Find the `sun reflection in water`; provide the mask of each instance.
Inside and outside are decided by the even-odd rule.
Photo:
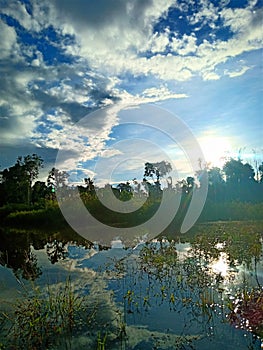
[[[219,274],[223,277],[226,277],[229,273],[229,263],[227,254],[223,252],[221,252],[218,259],[214,260],[210,265],[211,271],[214,273]]]

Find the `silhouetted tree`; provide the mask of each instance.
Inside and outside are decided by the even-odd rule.
[[[64,260],[68,255],[67,251],[65,247],[67,242],[66,241],[64,242],[55,240],[52,242],[47,243],[46,248],[46,250],[48,257],[52,264],[54,264],[60,260]]]
[[[243,163],[240,159],[236,160],[235,159],[231,159],[225,163],[223,167],[224,172],[226,177],[226,185],[227,195],[229,200],[250,200],[254,198],[255,184],[256,182],[254,177],[255,173],[253,167],[248,163]]]
[[[44,200],[49,196],[50,192],[50,191],[45,182],[40,181],[36,181],[32,188],[32,202],[33,204]]]
[[[9,168],[4,169],[1,173],[2,190],[4,197],[4,202],[7,203],[26,203],[27,185],[25,179],[23,175],[23,170],[18,161],[15,165]]]
[[[160,178],[164,177],[166,174],[172,171],[172,167],[170,163],[166,161],[160,161],[162,162],[152,163],[148,163],[150,162],[145,163],[145,168],[144,177],[150,177],[155,182],[159,182]]]
[[[94,182],[90,177],[88,178],[84,178],[84,183],[85,181],[86,188],[88,192],[94,192],[95,189]]]
[[[240,160],[231,159],[224,164],[223,169],[224,172],[226,176],[226,182],[228,182],[234,184],[243,183],[243,184],[254,180],[255,173],[253,168],[249,163],[245,163],[245,164],[239,159]]]
[[[29,205],[31,201],[31,193],[32,185],[33,181],[37,178],[39,174],[39,170],[43,165],[43,159],[36,154],[32,154],[32,155],[26,155],[22,161],[22,157],[19,157],[19,161],[21,161],[26,173],[28,181],[28,192],[27,199]]]
[[[51,188],[53,192],[54,192],[60,188],[66,187],[68,176],[69,178],[69,174],[65,171],[61,171],[53,167],[49,173],[47,180],[47,184],[49,188]]]
[[[34,154],[23,157],[18,157],[15,165],[9,168],[5,169],[1,172],[1,181],[3,185],[3,189],[7,203],[24,203],[31,204],[31,198],[32,182],[38,177],[40,167],[42,167],[43,162],[42,158],[35,154]]]
[[[184,194],[188,194],[192,192],[194,188],[195,184],[195,180],[194,177],[190,177],[190,176],[185,179],[177,181],[176,188],[177,192],[180,192]]]
[[[208,186],[209,184],[208,191],[208,199],[209,199],[215,202],[222,201],[224,198],[225,186],[225,182],[223,178],[224,175],[221,169],[217,167],[212,167],[212,168],[208,170]]]
[[[170,163],[166,161],[160,161],[162,162],[151,163],[149,162],[145,163],[145,167],[143,183],[150,196],[151,195],[160,195],[161,189],[160,179],[164,177],[167,174],[172,171],[172,167]],[[154,186],[146,179],[150,178],[154,184]]]

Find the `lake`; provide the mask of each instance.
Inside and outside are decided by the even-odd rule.
[[[263,226],[262,222],[220,222],[199,225],[184,235],[152,240],[151,242],[140,242],[132,247],[126,248],[118,238],[112,241],[111,247],[103,247],[89,242],[75,234],[60,232],[55,233],[1,229],[0,262],[0,280],[1,322],[0,349],[128,349],[132,350],[165,349],[194,349],[201,350],[260,349],[263,336],[263,261],[262,248]]]

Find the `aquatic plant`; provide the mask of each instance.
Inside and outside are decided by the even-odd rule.
[[[105,254],[102,264],[97,270],[87,269],[82,261],[80,269],[74,271],[74,280],[70,280],[43,289],[35,288],[30,292],[26,292],[23,300],[14,304],[14,312],[1,316],[5,320],[6,338],[0,335],[0,349],[47,349],[51,350],[70,349],[89,349],[100,350],[119,349],[124,347],[133,348],[189,348],[196,342],[207,342],[206,337],[212,337],[220,323],[229,328],[225,323],[228,304],[229,310],[228,318],[236,327],[252,333],[244,332],[246,339],[255,339],[253,333],[262,337],[263,310],[262,306],[263,296],[260,288],[248,291],[241,291],[234,295],[237,287],[235,278],[238,274],[237,264],[243,263],[244,267],[248,266],[256,271],[253,262],[258,263],[262,256],[261,244],[262,223],[248,223],[242,226],[237,223],[216,223],[205,225],[200,225],[195,236],[195,243],[185,245],[164,239],[141,244],[134,249],[125,249],[112,258],[110,253]],[[182,324],[162,332],[153,325],[151,330],[144,324],[137,321],[155,314],[157,308],[175,313],[167,318],[182,320]],[[213,268],[223,255],[228,268],[226,272]],[[59,235],[50,240],[53,253],[53,242],[60,242]],[[73,262],[69,257],[62,264]],[[194,332],[191,326],[198,327],[198,333]],[[230,292],[229,302],[223,303]],[[131,322],[136,322],[136,326],[130,326]],[[191,333],[199,335],[194,338]],[[105,255],[108,259],[105,263]]]
[[[237,293],[234,300],[228,302],[228,307],[230,310],[228,317],[230,323],[239,328],[247,330],[259,336],[263,341],[263,289],[253,289],[250,291],[244,290]]]
[[[105,350],[105,342],[106,344],[107,333],[102,337],[104,338],[101,338],[101,334],[102,333],[98,332],[97,341],[97,350]]]
[[[47,349],[63,343],[65,349],[69,348],[73,335],[88,327],[95,313],[95,309],[91,310],[84,297],[75,293],[70,278],[68,278],[65,284],[52,289],[49,285],[46,290],[42,291],[37,286],[31,292],[25,291],[24,298],[18,300],[13,307],[13,313],[3,314],[7,321],[5,326],[7,330],[7,346],[12,345],[11,349],[26,349],[30,350],[37,349]]]

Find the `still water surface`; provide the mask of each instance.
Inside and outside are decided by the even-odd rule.
[[[36,288],[45,295],[46,288],[59,288],[70,279],[72,287],[77,297],[86,297],[93,311],[90,327],[82,328],[81,332],[73,332],[71,339],[67,341],[67,348],[76,349],[195,349],[199,350],[214,349],[260,349],[263,332],[263,292],[262,224],[219,224],[201,226],[194,233],[184,237],[176,237],[172,240],[155,240],[151,242],[140,242],[134,247],[125,249],[117,238],[109,249],[94,245],[75,235],[59,233],[52,234],[1,230],[0,268],[1,308],[6,314],[12,313],[12,307],[17,299],[29,298]],[[65,345],[51,345],[50,349],[64,349]],[[5,339],[3,326],[1,339],[3,350]]]

